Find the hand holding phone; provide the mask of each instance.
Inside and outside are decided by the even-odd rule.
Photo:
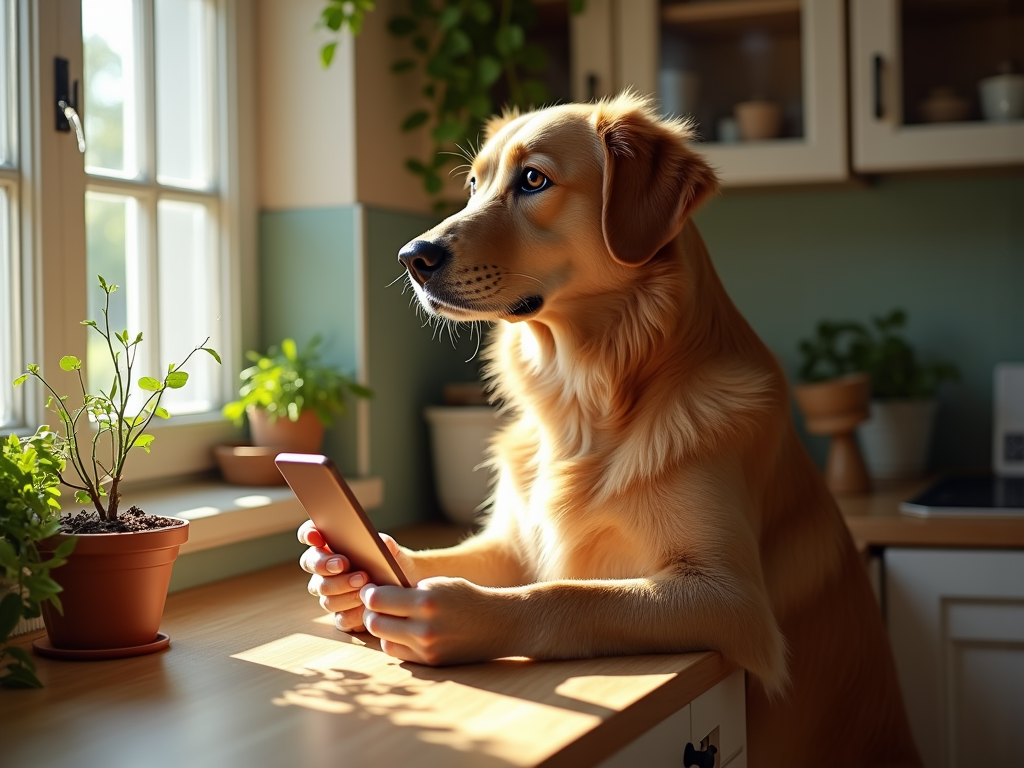
[[[331,551],[348,559],[352,571],[362,570],[366,572],[372,584],[412,587],[405,573],[372,524],[353,493],[331,460],[324,455],[281,453],[274,461]]]

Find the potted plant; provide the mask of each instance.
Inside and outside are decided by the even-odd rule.
[[[39,543],[40,551],[61,555],[67,551],[69,537],[78,541],[61,573],[63,613],[48,602],[42,606],[48,636],[33,643],[37,653],[62,658],[109,658],[147,653],[167,646],[168,637],[158,632],[173,564],[180,545],[188,539],[188,520],[146,515],[139,507],[121,508],[121,490],[128,454],[136,448],[149,452],[154,439],[146,430],[154,418],[169,419],[169,413],[160,404],[165,391],[184,387],[189,378],[183,367],[199,349],[221,361],[216,352],[200,343],[179,364],[171,364],[162,379],[146,376],[133,380],[141,332],[133,338],[127,330],[112,333],[109,319],[110,295],[118,288],[99,277],[99,284],[105,295],[102,327],[92,320],[81,321],[102,336],[113,364],[114,375],[109,391],[88,392],[80,359],[71,355],[60,358],[60,370],[76,375],[82,403],[72,408],[70,396],[60,394],[34,363],[14,383],[17,387],[31,378],[38,380],[49,394],[47,405],[58,417],[62,426],[53,443],[66,466],[53,468],[62,484],[75,491],[76,502],[91,505],[92,510],[60,516],[60,532]],[[135,388],[143,395],[139,408],[131,398]]]
[[[873,317],[869,327],[862,327],[854,349],[860,368],[868,373],[872,381],[869,419],[860,425],[858,434],[870,474],[877,479],[896,479],[918,477],[926,470],[937,408],[936,391],[943,382],[959,381],[959,369],[951,363],[943,361],[925,363],[920,361],[914,349],[900,333],[907,321],[906,311],[895,309],[885,315]]]
[[[49,601],[58,612],[62,608],[58,595],[62,588],[50,577],[50,571],[65,563],[75,544],[75,539],[67,539],[45,557],[39,545],[59,532],[59,476],[65,465],[55,446],[56,435],[43,426],[33,436],[23,439],[11,434],[0,446],[0,686],[12,688],[41,687],[31,657],[21,648],[8,645],[10,636],[32,628],[31,622],[40,618],[42,604]]]
[[[879,479],[905,478],[920,475],[926,466],[936,408],[935,394],[939,384],[959,379],[958,369],[949,362],[922,363],[913,348],[899,333],[907,321],[906,311],[897,308],[884,315],[873,317],[870,325],[852,321],[819,323],[816,337],[799,342],[803,358],[800,374],[805,381],[817,381],[858,372],[865,374],[870,381],[867,417],[858,426],[858,436],[869,475]]]
[[[371,390],[357,383],[334,367],[323,363],[320,348],[323,339],[317,334],[300,350],[292,338],[285,338],[279,346],[271,346],[265,354],[249,350],[245,357],[254,364],[242,371],[239,398],[224,406],[223,413],[238,426],[248,419],[252,446],[218,446],[217,454],[222,470],[229,481],[247,484],[281,484],[283,480],[273,464],[273,457],[279,452],[317,453],[321,448],[325,428],[347,412],[349,396],[371,398]]]

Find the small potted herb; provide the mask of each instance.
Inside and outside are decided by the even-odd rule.
[[[935,394],[940,384],[959,379],[959,370],[949,362],[922,363],[914,349],[900,333],[907,321],[906,311],[894,309],[887,314],[873,317],[869,325],[855,321],[823,321],[818,325],[816,336],[799,342],[803,359],[799,375],[806,382],[832,382],[862,375],[868,378],[867,416],[857,430],[868,469],[873,477],[884,479],[915,476],[922,473],[926,465],[936,407]],[[806,385],[796,388],[799,403],[802,391],[806,394]]]
[[[40,544],[59,532],[59,477],[65,465],[55,446],[56,435],[43,426],[32,436],[23,440],[12,434],[0,446],[0,686],[11,688],[41,687],[31,657],[23,649],[8,645],[9,638],[14,634],[34,628],[30,622],[40,618],[43,603],[49,602],[58,612],[62,609],[58,594],[62,590],[50,575],[51,570],[64,564],[75,545],[75,539],[66,539],[54,550],[47,554],[40,551]]]
[[[371,398],[371,390],[357,383],[335,367],[323,363],[320,348],[323,339],[317,334],[300,350],[292,338],[285,338],[279,346],[271,346],[265,354],[254,351],[247,352],[246,357],[252,364],[240,373],[239,398],[225,405],[222,412],[238,426],[248,419],[252,446],[218,446],[216,454],[225,478],[231,482],[256,485],[281,484],[283,480],[273,463],[273,457],[279,452],[317,453],[321,448],[325,428],[347,412],[349,397]]]
[[[152,652],[166,646],[169,638],[158,633],[171,572],[180,545],[188,539],[188,520],[151,516],[134,506],[124,510],[120,500],[128,454],[136,448],[149,452],[155,437],[146,431],[154,418],[169,419],[169,414],[160,404],[165,391],[184,387],[189,377],[183,366],[200,349],[220,361],[218,354],[203,343],[192,349],[180,363],[170,365],[161,380],[147,375],[134,380],[138,348],[144,337],[111,330],[109,319],[110,296],[118,288],[99,277],[99,284],[105,295],[102,327],[95,320],[82,321],[103,337],[115,372],[108,391],[88,392],[80,358],[68,355],[60,359],[59,369],[76,377],[81,404],[74,408],[68,395],[59,393],[38,365],[29,365],[26,373],[14,381],[15,387],[35,378],[48,393],[47,407],[59,417],[61,428],[53,445],[66,466],[54,469],[61,484],[75,491],[76,502],[90,505],[92,510],[60,516],[60,532],[40,543],[40,550],[58,555],[67,551],[69,537],[77,539],[74,551],[61,571],[63,614],[46,603],[42,608],[48,636],[33,645],[40,654],[66,658],[108,658]]]

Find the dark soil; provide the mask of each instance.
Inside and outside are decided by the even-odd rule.
[[[127,510],[118,511],[118,520],[109,522],[101,520],[97,512],[83,510],[75,514],[61,515],[61,532],[68,534],[93,534],[134,532],[161,529],[182,524],[179,520],[161,516],[148,515],[135,505]]]

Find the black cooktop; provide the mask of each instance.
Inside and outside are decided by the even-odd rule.
[[[913,498],[901,504],[901,512],[918,516],[1024,516],[1024,477],[954,476],[943,478]]]

